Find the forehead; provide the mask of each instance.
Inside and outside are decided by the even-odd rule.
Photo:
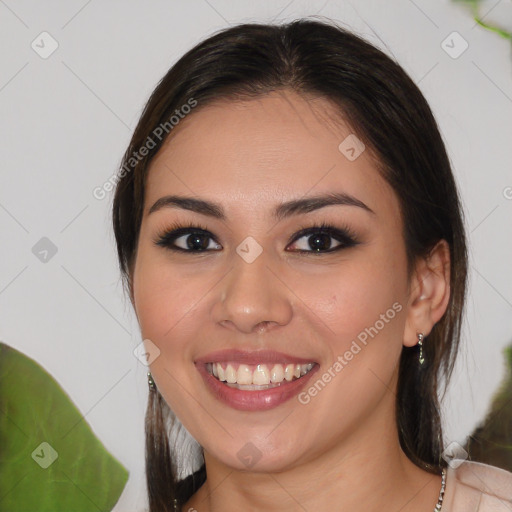
[[[398,203],[394,192],[380,174],[370,151],[358,146],[352,129],[340,116],[333,104],[326,99],[307,97],[287,91],[272,93],[245,101],[218,101],[204,107],[199,106],[177,126],[151,163],[146,184],[146,211],[157,199],[166,194],[196,195],[223,203],[227,211],[246,207],[264,209],[282,200],[329,192],[342,192],[353,195],[375,209],[389,209],[391,214],[398,214]]]

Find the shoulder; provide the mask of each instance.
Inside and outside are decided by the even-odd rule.
[[[500,468],[479,462],[464,460],[452,460],[447,469],[445,492],[443,503],[443,512],[460,512],[469,510],[481,512],[510,512],[512,508],[512,473]]]

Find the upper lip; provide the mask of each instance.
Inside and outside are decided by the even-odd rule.
[[[281,364],[286,364],[290,363],[301,364],[316,363],[312,358],[302,358],[280,352],[269,350],[247,351],[236,349],[225,349],[218,351],[212,352],[195,360],[196,363],[209,363],[233,361],[243,364],[274,363]]]

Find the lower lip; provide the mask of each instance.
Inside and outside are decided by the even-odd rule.
[[[303,376],[290,382],[285,381],[279,386],[263,390],[257,390],[249,391],[230,387],[220,381],[208,372],[204,364],[197,364],[196,366],[206,385],[216,398],[227,405],[237,410],[250,411],[262,411],[274,408],[287,401],[297,395],[310,379],[313,374],[318,370],[319,366],[316,363],[313,369]]]

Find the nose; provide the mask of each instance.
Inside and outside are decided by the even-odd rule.
[[[292,299],[293,295],[288,288],[279,277],[279,273],[269,265],[264,251],[254,262],[248,263],[236,255],[233,267],[221,282],[213,309],[213,317],[216,322],[224,327],[247,334],[264,332],[289,323],[293,312]]]

